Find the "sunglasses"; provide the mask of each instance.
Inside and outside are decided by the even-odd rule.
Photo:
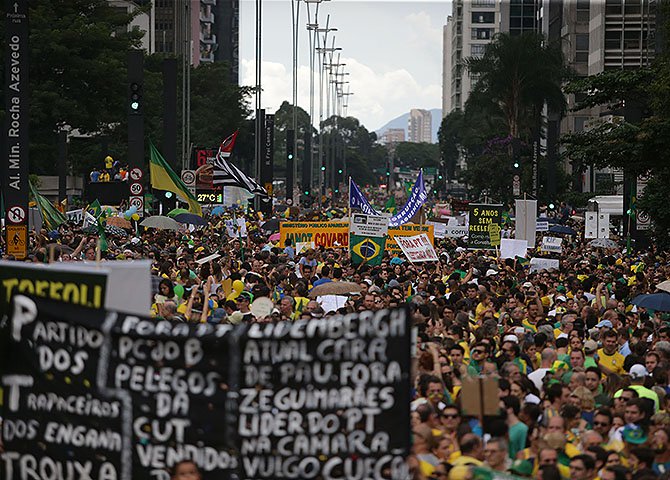
[[[608,423],[600,422],[594,422],[593,425],[596,426],[609,426],[609,424]]]
[[[443,417],[447,419],[455,419],[459,417],[457,414],[443,414]]]

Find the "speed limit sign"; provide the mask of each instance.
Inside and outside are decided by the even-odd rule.
[[[130,186],[130,193],[135,196],[140,195],[142,194],[143,190],[143,186],[139,183],[132,183]]]
[[[139,213],[143,211],[144,207],[144,198],[141,196],[131,196],[129,199],[129,204],[131,207],[133,206],[137,208],[138,212]]]

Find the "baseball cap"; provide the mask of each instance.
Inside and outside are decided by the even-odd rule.
[[[523,476],[531,476],[533,471],[533,464],[527,460],[516,459],[512,464],[510,468],[509,467],[510,472]]]
[[[637,445],[644,444],[647,440],[647,436],[642,428],[638,426],[633,424],[629,424],[624,427],[622,431],[622,438],[625,442]]]
[[[534,285],[530,282],[526,282],[522,284],[522,287],[525,288],[532,288],[533,286]]]
[[[596,341],[592,340],[587,340],[584,344],[584,351],[587,353],[592,353],[598,350],[598,345]]]
[[[644,366],[640,364],[635,364],[630,368],[629,375],[632,379],[638,379],[643,378],[649,375],[648,371],[646,370],[645,366]]]
[[[496,275],[499,273],[496,270],[492,269],[488,269],[486,272],[485,276],[487,276],[487,277]]]
[[[613,328],[611,321],[607,320],[601,320],[596,326],[596,328],[603,328],[601,327]]]
[[[508,341],[512,342],[517,343],[519,342],[518,337],[515,335],[507,335],[503,337],[503,342],[507,342]]]
[[[389,280],[388,287],[392,288],[401,286],[400,285],[400,283],[395,279]]]
[[[250,302],[252,301],[252,295],[250,292],[244,291],[238,295],[237,299],[244,299]]]
[[[558,301],[566,302],[567,300],[565,296],[561,295],[557,296],[555,299],[555,301],[559,302]]]

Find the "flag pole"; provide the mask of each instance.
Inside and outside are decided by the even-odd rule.
[[[348,178],[348,204],[347,215],[350,220],[351,216],[351,197],[352,179],[350,175]]]

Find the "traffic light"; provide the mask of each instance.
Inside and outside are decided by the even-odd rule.
[[[131,114],[142,114],[142,85],[137,82],[132,82],[129,87],[130,91],[129,96],[129,108]]]
[[[520,164],[518,160],[515,160],[513,165],[514,169],[518,169],[520,168]]]
[[[294,158],[294,146],[295,140],[294,133],[296,133],[292,130],[287,130],[286,150],[287,154],[287,159],[289,160],[293,160]]]
[[[326,169],[326,167],[325,166],[321,166],[321,171],[325,171]]]
[[[338,174],[340,174],[340,176],[343,172],[343,170],[342,169],[338,169]]]

